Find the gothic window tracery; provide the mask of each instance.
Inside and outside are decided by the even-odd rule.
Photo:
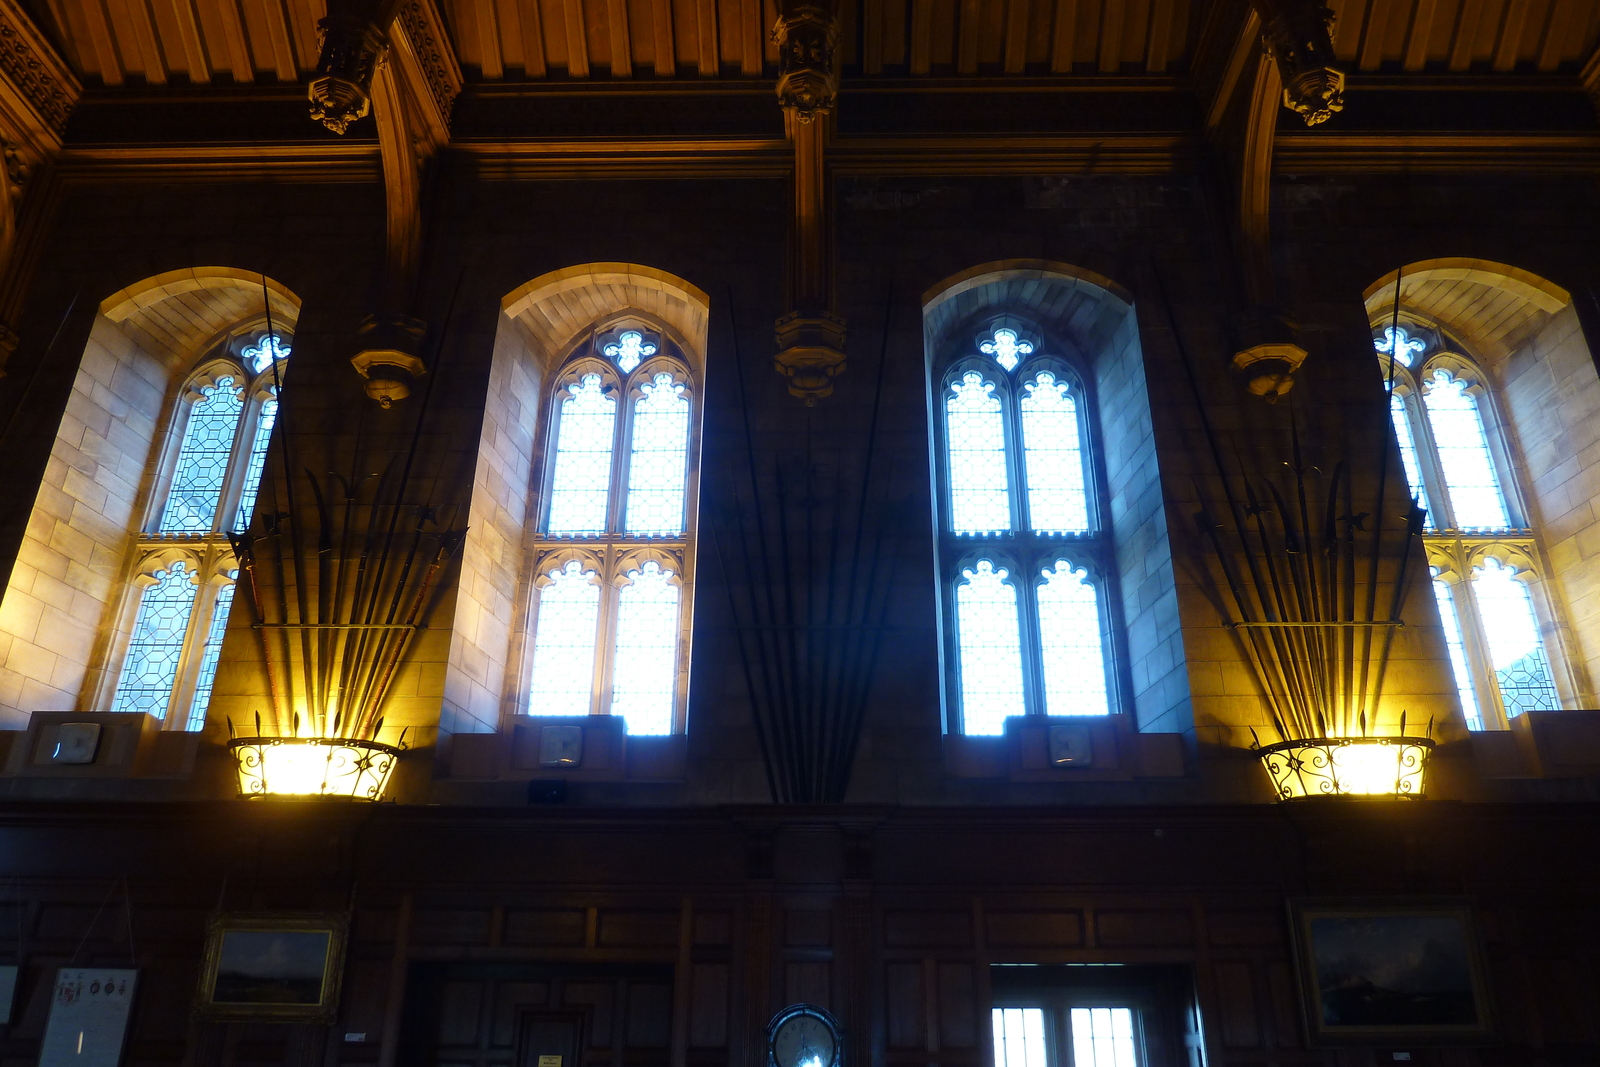
[[[1070,363],[1048,354],[1040,338],[1000,325],[950,357],[930,380],[938,401],[936,478],[941,488],[941,538],[946,541],[947,663],[952,729],[979,735],[1004,733],[1006,719],[1020,715],[1106,714],[1113,710],[1104,558],[1110,540],[1097,521],[1100,510],[1089,432],[1090,403],[1080,376]]]
[[[1463,713],[1471,729],[1501,729],[1523,711],[1560,709],[1557,673],[1547,635],[1557,631],[1553,609],[1540,592],[1542,565],[1537,533],[1527,521],[1505,441],[1499,439],[1489,379],[1475,361],[1431,324],[1390,324],[1375,329],[1374,345],[1390,394],[1390,414],[1402,467],[1416,505],[1425,509],[1424,536],[1433,587]]]
[[[558,374],[548,434],[551,443],[543,521],[534,548],[539,578],[536,584],[526,711],[534,716],[621,715],[630,734],[669,734],[681,729],[687,670],[685,633],[691,598],[694,539],[693,474],[697,461],[697,384],[687,363],[664,338],[638,329],[625,329],[610,340],[590,341]]]
[[[149,525],[135,544],[134,586],[130,590],[128,636],[121,649],[110,704],[113,711],[147,712],[180,729],[199,730],[204,726],[238,574],[227,534],[247,527],[253,515],[278,409],[277,390],[292,350],[287,337],[263,331],[256,338],[234,336],[190,378],[181,391],[159,463]]]

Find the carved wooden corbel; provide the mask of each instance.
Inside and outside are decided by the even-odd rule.
[[[1276,64],[1282,84],[1282,99],[1285,106],[1299,113],[1308,126],[1319,124],[1343,108],[1344,73],[1337,68],[1331,36],[1335,13],[1317,0],[1251,0],[1261,19],[1264,49]]]
[[[794,145],[793,200],[789,262],[790,311],[776,321],[776,367],[788,380],[790,393],[810,404],[832,393],[833,379],[845,369],[845,322],[836,312],[833,288],[831,222],[825,157],[830,115],[837,99],[838,81],[834,60],[840,31],[833,7],[808,2],[782,5],[771,36],[779,47],[778,99],[785,112],[786,134]]]
[[[428,162],[449,140],[449,118],[463,81],[433,0],[402,0],[363,13],[347,8],[332,12],[323,23],[324,39],[317,75],[310,88],[312,118],[342,134],[354,120],[372,112],[375,116],[383,170],[386,210],[386,256],[381,310],[363,321],[358,330],[358,350],[351,363],[366,381],[365,392],[385,408],[409,395],[416,380],[427,372],[420,355],[427,324],[413,315],[421,262],[423,178]]]
[[[79,81],[16,0],[0,0],[0,151],[3,155],[3,173],[0,177],[0,275],[4,276],[3,295],[0,299],[0,368],[6,363],[19,340],[8,323],[19,312],[25,297],[27,266],[13,263],[25,213],[42,210],[40,195],[28,195],[31,190],[49,182],[41,181],[59,152],[69,116],[83,90]]]

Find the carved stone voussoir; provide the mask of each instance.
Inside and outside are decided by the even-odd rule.
[[[779,74],[776,89],[782,108],[793,111],[801,123],[810,123],[817,115],[829,113],[834,106],[838,89],[838,78],[833,61],[840,34],[838,22],[831,10],[810,3],[783,9],[770,35],[779,48]]]
[[[397,19],[408,40],[426,79],[428,90],[444,121],[448,122],[454,102],[462,87],[462,77],[437,10],[431,0],[408,0],[399,7]]]
[[[330,18],[319,21],[322,39],[316,71],[308,89],[311,118],[337,134],[344,135],[350,123],[368,114],[371,106],[372,78],[388,46],[386,35],[372,24],[351,19]]]
[[[1284,105],[1299,114],[1308,126],[1319,124],[1343,108],[1344,75],[1336,66],[1331,34],[1335,16],[1333,11],[1315,0],[1256,0],[1255,5],[1262,21],[1264,49],[1277,65],[1283,86]]]
[[[22,9],[12,0],[0,0],[0,70],[16,92],[36,114],[39,121],[58,146],[73,108],[82,92],[81,85]]]

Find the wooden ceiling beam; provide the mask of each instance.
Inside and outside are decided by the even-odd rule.
[[[1103,5],[1100,31],[1098,61],[1098,71],[1103,74],[1114,74],[1120,70],[1122,57],[1121,53],[1124,22],[1127,0],[1109,0]]]
[[[697,21],[698,72],[701,77],[716,77],[720,72],[720,48],[718,36],[718,23],[717,0],[695,0]]]
[[[1435,14],[1439,0],[1415,0],[1414,14],[1403,62],[1403,70],[1414,72],[1423,70],[1427,60],[1427,50],[1432,31]]]
[[[862,0],[863,41],[862,46],[862,72],[868,75],[876,75],[882,73],[883,59],[883,0]]]
[[[912,7],[911,32],[908,67],[912,75],[925,75],[930,72],[931,66],[932,0],[911,0]]]
[[[607,0],[611,56],[610,73],[612,77],[629,78],[633,77],[633,67],[629,20],[626,0]]]
[[[1525,26],[1530,0],[1508,0],[1505,18],[1502,24],[1491,68],[1497,72],[1508,72],[1514,69],[1518,56],[1520,41]]]
[[[254,79],[254,65],[244,33],[241,14],[234,0],[195,0],[196,12],[208,42],[214,73],[224,70],[236,84],[250,84]]]
[[[1025,72],[1027,60],[1030,7],[1029,0],[1008,0],[1004,40],[1003,69],[1006,74],[1020,74]]]
[[[575,78],[588,78],[590,74],[590,65],[582,0],[562,0],[566,33],[566,41],[568,53],[568,76]]]
[[[1169,60],[1173,27],[1173,0],[1153,0],[1151,8],[1151,19],[1145,61],[1145,70],[1147,74],[1165,73]]]
[[[1453,72],[1464,72],[1468,70],[1472,61],[1473,45],[1485,0],[1463,0],[1455,29],[1455,33],[1448,62],[1448,69]]]
[[[180,57],[182,74],[193,84],[207,84],[211,79],[210,65],[206,57],[199,29],[192,7],[184,0],[151,0],[150,8],[157,27],[163,39],[169,42],[168,54]]]
[[[979,38],[981,29],[981,7],[980,0],[959,0],[957,52],[957,71],[961,74],[973,74],[977,72]]]
[[[155,32],[147,9],[142,2],[131,0],[105,0],[105,9],[110,21],[110,26],[122,54],[125,74],[140,76],[147,85],[157,86],[166,84],[167,78],[166,66],[155,40]]]
[[[413,141],[421,144],[429,155],[448,144],[450,137],[449,124],[454,102],[461,90],[464,80],[441,13],[433,0],[406,0],[400,7],[391,31],[391,60],[406,95],[413,128],[410,135]]]
[[[1073,71],[1076,43],[1076,27],[1078,0],[1054,0],[1054,21],[1051,54],[1051,73],[1069,74]]]
[[[523,68],[525,77],[532,79],[546,78],[548,71],[546,50],[538,0],[517,0],[517,9],[523,56]]]
[[[653,26],[655,38],[655,49],[654,72],[657,78],[670,78],[676,75],[677,59],[671,0],[652,0]]]
[[[764,23],[761,0],[741,0],[741,19],[743,43],[741,61],[741,74],[747,77],[760,77],[764,71],[766,27]]]

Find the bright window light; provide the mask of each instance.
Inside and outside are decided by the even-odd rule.
[[[1125,1007],[1097,1007],[1093,1008],[1072,1008],[1070,1014],[1074,1067],[1138,1067],[1133,1011]]]
[[[262,403],[244,477],[244,481],[235,523],[235,530],[247,530],[252,520],[261,480],[268,455],[271,437],[278,413],[278,400],[268,399]]]
[[[993,1008],[992,1015],[995,1067],[1047,1067],[1047,1053],[1044,1023],[1044,1011],[1040,1008]]]
[[[230,582],[218,587],[211,617],[203,647],[197,685],[186,728],[191,731],[203,730],[220,659],[220,653],[237,584]],[[237,570],[230,575],[237,579]]]
[[[606,532],[617,401],[604,393],[600,374],[590,373],[568,386],[569,396],[561,402],[547,532],[554,536],[596,536]]]
[[[1012,520],[1002,403],[994,394],[996,386],[972,370],[950,386],[952,394],[946,401],[952,529],[959,534],[979,534],[1011,530]]]
[[[1412,431],[1405,397],[1391,393],[1390,402],[1391,418],[1405,475],[1413,498],[1417,505],[1428,512],[1425,522],[1425,529],[1432,531],[1435,527],[1434,516],[1429,505],[1415,441]]]
[[[628,583],[620,590],[615,665],[613,674],[611,714],[624,716],[629,734],[664,735],[672,732],[677,686],[677,645],[679,618],[679,587],[670,581],[674,574],[650,560],[640,569],[627,572]]]
[[[1508,719],[1529,711],[1559,711],[1557,696],[1528,587],[1517,576],[1514,568],[1504,566],[1496,559],[1486,558],[1481,567],[1474,569],[1474,593],[1478,602],[1489,653]]]
[[[1014,585],[1007,580],[1008,572],[986,559],[963,571],[964,580],[957,585],[956,599],[962,722],[965,734],[1001,735],[1006,717],[1024,714],[1023,676],[1017,593]]]
[[[1065,383],[1058,382],[1055,373],[1041,370],[1033,380],[1024,384],[1024,394],[1019,403],[1022,426],[1029,525],[1035,532],[1077,534],[1088,532],[1089,520],[1084,461],[1081,446],[1077,404]]]
[[[550,583],[540,590],[535,630],[535,647],[530,693],[529,714],[537,715],[575,716],[591,714],[600,590],[595,570],[584,570],[578,560],[568,560],[563,567],[549,572]]]
[[[1441,369],[1434,371],[1424,394],[1424,401],[1457,529],[1498,530],[1510,527],[1510,518],[1494,467],[1481,414],[1475,398],[1466,391],[1468,382],[1453,378],[1449,372]]]
[[[1109,711],[1097,592],[1084,569],[1075,569],[1064,559],[1043,570],[1044,583],[1037,588],[1042,665],[1047,715],[1102,715]]]
[[[626,506],[626,532],[635,536],[675,536],[683,534],[684,524],[690,417],[690,401],[684,397],[685,385],[676,381],[671,373],[662,372],[641,387],[642,395],[635,401]]]
[[[1432,567],[1433,587],[1444,632],[1453,673],[1464,715],[1471,730],[1483,730],[1482,716],[1476,697],[1466,654],[1462,631],[1452,589],[1448,583],[1437,577],[1437,569]]]

